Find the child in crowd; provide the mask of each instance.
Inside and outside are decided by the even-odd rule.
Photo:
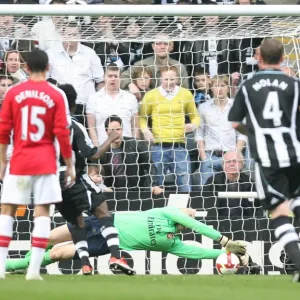
[[[210,93],[210,78],[208,73],[202,72],[195,72],[194,75],[194,95],[195,103],[197,107],[201,104],[211,99]]]

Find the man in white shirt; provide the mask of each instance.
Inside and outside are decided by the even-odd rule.
[[[138,102],[135,96],[128,92],[120,89],[120,68],[115,64],[113,63],[107,66],[104,79],[105,87],[96,93],[90,96],[87,103],[86,109],[89,132],[91,138],[95,146],[99,146],[106,140],[107,136],[104,124],[107,118],[112,115],[117,115],[122,119],[123,127],[123,136],[130,137],[139,138],[139,132],[138,107]]]
[[[47,52],[49,59],[49,63],[50,67],[48,76],[57,80],[59,84],[69,83],[73,85],[77,93],[76,108],[75,116],[76,115],[79,122],[83,123],[84,108],[90,95],[94,94],[101,86],[103,79],[104,71],[100,60],[95,51],[88,47],[83,45],[79,41],[79,28],[76,23],[70,23],[65,26],[63,32],[62,31],[64,41],[62,42],[60,47],[51,48]]]
[[[34,25],[31,30],[31,34],[37,45],[39,49],[46,51],[52,48],[56,47],[60,45],[62,40],[60,32],[64,24],[64,17],[58,16],[54,16],[50,17],[43,17],[43,19],[35,24]],[[64,5],[66,4],[65,0],[52,0],[50,4],[59,5]]]
[[[227,76],[216,76],[212,79],[211,86],[211,90],[213,94],[213,98],[205,103],[201,104],[198,108],[201,120],[201,124],[197,131],[196,138],[198,145],[199,155],[201,160],[200,171],[201,181],[195,183],[196,187],[198,184],[202,185],[206,184],[207,179],[212,176],[216,172],[222,172],[223,153],[230,150],[235,149],[242,151],[245,145],[247,139],[246,136],[240,134],[235,130],[233,129],[231,124],[228,120],[228,115],[233,103],[232,99],[228,98],[229,88],[229,80]]]

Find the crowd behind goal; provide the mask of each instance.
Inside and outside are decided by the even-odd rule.
[[[24,81],[28,76],[25,67],[26,55],[37,47],[47,52],[51,64],[47,79],[55,84],[71,83],[77,94],[75,118],[87,129],[94,146],[102,145],[109,131],[117,131],[121,138],[113,142],[110,149],[97,164],[87,161],[87,175],[105,192],[150,190],[157,195],[166,191],[187,193],[192,192],[209,193],[218,191],[249,192],[255,191],[252,159],[247,147],[247,138],[233,129],[227,119],[236,92],[240,83],[259,68],[259,46],[264,37],[236,39],[208,39],[190,40],[186,39],[194,29],[194,17],[151,17],[152,26],[158,29],[152,42],[139,40],[143,25],[143,18],[126,18],[120,23],[124,28],[125,39],[118,41],[115,36],[114,19],[109,17],[90,18],[54,17],[32,17],[25,23],[12,16],[0,16],[0,100],[3,100],[6,89],[13,84]],[[216,202],[219,216],[227,218],[242,218],[253,217],[260,204],[252,199],[221,199]],[[213,31],[222,23],[222,17],[203,17],[203,29]],[[232,17],[232,23],[245,28],[258,20],[253,17]],[[239,0],[236,4],[251,5],[264,5],[264,1]],[[281,68],[291,76],[296,76],[296,70],[284,63]],[[49,4],[66,5],[65,0],[52,0]],[[190,5],[195,1],[178,0],[177,4]],[[85,1],[68,1],[68,4],[80,4]],[[215,5],[222,3],[212,1],[204,4]],[[105,40],[101,42],[101,36],[106,36]],[[172,38],[175,33],[179,40]]]

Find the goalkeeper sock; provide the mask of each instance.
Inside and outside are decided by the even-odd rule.
[[[4,279],[5,277],[5,265],[8,253],[8,249],[13,233],[13,228],[14,218],[10,216],[6,215],[0,215],[0,279]]]
[[[25,258],[21,259],[8,259],[6,262],[6,271],[13,271],[27,269],[29,264],[30,258],[30,257]]]
[[[102,235],[105,239],[109,248],[112,257],[119,259],[120,257],[119,241],[118,232],[113,223],[113,219],[110,215],[110,217],[106,216],[106,217],[99,218],[99,221]]]
[[[272,220],[273,227],[275,228],[275,236],[278,240],[283,246],[288,256],[293,262],[294,263],[297,270],[300,270],[300,251],[299,246],[298,244],[299,240],[298,236],[294,227],[291,223],[291,218],[290,218],[286,216],[281,216]]]
[[[50,218],[45,216],[41,216],[34,219],[34,228],[32,234],[32,252],[30,257],[30,261],[27,273],[27,278],[34,277],[38,277],[40,273],[40,269],[46,247],[48,246],[51,228],[50,223]]]
[[[44,267],[53,263],[54,261],[51,259],[50,255],[51,249],[48,249],[45,253],[43,257],[43,259],[41,265],[43,267]]]

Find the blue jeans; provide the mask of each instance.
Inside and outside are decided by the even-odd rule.
[[[214,173],[219,172],[221,172],[223,169],[223,161],[222,157],[217,157],[219,156],[212,155],[210,151],[209,150],[206,154],[207,159],[203,161],[202,160],[200,164],[200,168],[201,180],[200,185],[205,185],[207,181],[207,179],[211,177]]]
[[[181,147],[177,148],[171,148],[163,147],[159,145],[151,146],[152,160],[157,170],[157,174],[159,177],[159,184],[162,185],[164,181],[164,176],[168,170],[175,175],[176,180],[176,184],[179,192],[191,192],[190,181],[190,159],[188,151],[184,148]]]

